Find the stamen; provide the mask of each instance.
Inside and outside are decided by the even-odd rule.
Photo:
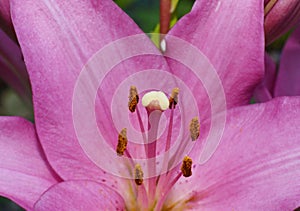
[[[128,140],[127,137],[127,129],[125,128],[123,128],[119,134],[118,139],[118,143],[116,151],[119,156],[120,156],[124,155],[124,151],[126,150]]]
[[[164,204],[165,200],[172,188],[175,184],[180,178],[182,176],[182,172],[180,172],[180,173],[176,175],[176,176],[172,181],[171,178],[167,178],[170,179],[170,182],[166,184],[165,185],[161,191],[159,192],[160,196],[159,194],[159,200],[156,206],[154,211],[158,211],[162,210],[163,202]]]
[[[131,86],[130,88],[129,97],[128,107],[131,112],[134,112],[139,101],[139,97],[138,95],[137,88],[135,86]]]
[[[143,176],[144,176],[141,166],[138,164],[136,164],[135,167],[135,174],[134,172],[135,176],[135,183],[138,185],[142,185],[143,183]]]
[[[193,141],[194,141],[199,137],[200,131],[200,125],[198,117],[196,117],[192,119],[190,123],[190,132],[192,140]]]
[[[167,97],[163,92],[159,91],[152,91],[145,94],[142,99],[142,105],[147,108],[147,109],[151,111],[154,110],[159,110],[163,111],[167,109],[169,106],[169,101]]]
[[[185,156],[182,163],[181,170],[182,173],[184,177],[190,177],[192,174],[191,167],[192,169],[192,159],[190,157],[186,156]]]
[[[175,107],[178,102],[178,100],[179,88],[174,88],[172,91],[172,93],[169,99],[169,107],[170,109],[175,108]]]

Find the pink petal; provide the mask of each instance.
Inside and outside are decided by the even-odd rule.
[[[12,23],[10,12],[10,1],[8,0],[1,0],[0,3],[0,26],[1,30],[3,30],[13,41],[17,42],[16,36],[14,30]]]
[[[35,210],[39,211],[58,210],[64,211],[75,210],[87,210],[91,211],[108,210],[125,210],[124,199],[116,192],[104,185],[91,181],[85,181],[79,180],[77,181],[69,181],[60,183],[52,187],[42,195],[40,199],[35,206]]]
[[[274,95],[277,96],[287,96],[300,95],[300,87],[299,83],[300,75],[300,25],[293,33],[289,39],[288,40],[284,48],[281,56],[279,70],[276,83],[275,86]]]
[[[87,127],[86,120],[91,122],[90,113],[94,114],[95,105],[88,110],[84,107],[87,103],[83,97],[79,99],[79,104],[74,106],[73,97],[77,80],[84,65],[94,54],[106,45],[113,41],[126,36],[142,33],[134,22],[110,0],[92,1],[78,1],[70,3],[65,1],[31,1],[21,2],[17,0],[12,0],[12,16],[14,24],[21,46],[32,84],[37,132],[49,161],[53,167],[64,179],[85,178],[99,180],[103,178],[115,186],[115,180],[95,165],[87,156],[79,143],[76,135],[82,131],[87,137],[86,141],[97,142],[102,141],[93,133],[92,128]],[[119,65],[117,78],[107,82],[113,86],[119,83],[119,79],[126,78],[132,68],[134,73],[149,66],[156,69],[162,66],[162,59],[148,59],[138,58],[135,61]],[[97,110],[97,114],[103,119],[102,124],[106,124],[109,129],[105,132],[112,138],[106,142],[111,142],[118,137],[111,119],[106,119],[106,113],[111,112],[106,100],[110,98],[113,93],[106,89],[99,89],[99,97],[95,102],[104,104],[107,110]],[[121,50],[115,49],[108,59],[97,64],[95,75],[88,75],[88,80],[95,80],[105,73],[104,69],[123,54]],[[134,40],[125,46],[125,50],[137,47],[149,49],[155,52],[159,52],[147,37],[143,35],[143,44],[133,44]],[[74,130],[72,111],[73,106],[84,114],[81,121],[79,131]],[[99,148],[92,148],[92,153],[96,154],[96,158],[108,164],[112,161],[99,152],[104,148],[102,144]],[[86,81],[82,84],[85,91],[93,87],[95,81]],[[128,94],[126,98],[125,105],[128,100]],[[115,168],[112,164],[109,168]],[[87,142],[88,146],[93,143]]]
[[[227,106],[229,108],[234,106],[248,103],[255,87],[260,81],[263,75],[264,42],[263,21],[263,1],[254,1],[250,0],[244,1],[236,1],[232,0],[226,1],[220,1],[215,0],[211,1],[197,1],[189,14],[183,17],[168,34],[177,36],[189,42],[200,50],[210,61],[216,70],[222,82],[226,94]],[[171,63],[172,70],[183,72],[182,67]],[[195,84],[195,89],[198,90],[198,96],[202,94],[200,92],[205,92],[202,88],[199,89],[200,84]],[[183,55],[189,55],[193,60],[193,55],[190,55],[185,49],[181,49]],[[215,92],[219,92],[222,90],[215,88]],[[211,83],[212,88],[215,83]],[[205,100],[202,100],[204,105]]]
[[[10,12],[10,5],[9,0],[2,0],[0,3],[0,17],[5,20],[7,24],[13,24],[11,23]]]
[[[26,209],[32,209],[34,204],[45,190],[60,180],[50,167],[46,159],[36,136],[35,129],[32,123],[20,118],[10,117],[1,117],[0,122],[0,154],[1,158],[0,169],[0,194],[11,199]]]
[[[265,28],[266,40],[266,44],[269,44],[285,33],[293,27],[298,23],[299,23],[300,17],[300,2],[297,0],[280,0],[275,2],[275,4],[270,11],[266,14],[265,15]]]
[[[31,90],[27,72],[26,67],[23,60],[21,51],[19,46],[14,42],[1,30],[0,31],[0,74],[1,78],[9,85],[18,92],[18,93],[30,106],[31,102]]]
[[[265,102],[271,100],[273,97],[273,93],[274,85],[276,78],[276,65],[275,63],[269,55],[265,54],[265,75],[263,80],[257,87],[254,92],[254,98],[256,102]]]
[[[300,119],[300,98],[296,97],[292,98],[278,98],[267,103],[236,108],[228,111],[228,116],[227,123],[221,143],[217,150],[210,160],[203,165],[196,165],[190,178],[182,178],[180,183],[177,184],[170,199],[169,203],[177,201],[176,199],[183,198],[188,201],[187,206],[204,210],[292,210],[296,208],[300,205],[300,147],[299,143],[300,135],[299,131],[300,127],[299,123]],[[193,162],[197,163],[197,158],[195,157]]]

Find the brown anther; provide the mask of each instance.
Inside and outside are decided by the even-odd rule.
[[[179,88],[174,88],[172,91],[172,93],[169,99],[169,107],[170,109],[175,108],[176,104],[177,106],[178,100]]]
[[[194,141],[199,137],[200,131],[200,124],[198,118],[199,117],[196,117],[192,119],[190,123],[190,132],[192,140],[193,141]]]
[[[130,88],[129,97],[128,107],[131,112],[134,112],[139,101],[139,97],[138,95],[137,88],[135,86],[131,86]]]
[[[181,167],[181,171],[184,177],[190,177],[192,174],[192,169],[191,171],[192,165],[192,159],[190,157],[186,156],[185,156],[182,163]]]
[[[135,183],[138,185],[142,185],[143,181],[143,177],[144,175],[141,167],[138,163],[137,165],[136,163],[134,172],[135,178]]]
[[[118,136],[118,143],[116,151],[119,156],[122,156],[123,155],[125,150],[126,150],[128,140],[127,139],[127,129],[125,128],[123,129],[122,129]]]

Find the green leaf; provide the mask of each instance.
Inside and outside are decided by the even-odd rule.
[[[116,4],[117,4],[123,9],[127,8],[128,7],[137,0],[114,0]]]
[[[169,12],[173,13],[175,10],[178,4],[179,0],[171,0],[171,11]]]

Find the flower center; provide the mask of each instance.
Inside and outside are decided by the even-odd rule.
[[[147,136],[143,134],[144,144],[144,148],[146,156],[149,160],[146,166],[142,167],[140,163],[136,163],[132,160],[131,165],[132,173],[134,182],[131,182],[132,189],[136,190],[133,196],[135,204],[127,204],[127,206],[130,210],[134,209],[139,210],[156,210],[169,209],[172,205],[165,204],[168,195],[172,188],[181,177],[190,177],[192,174],[192,159],[186,155],[182,155],[182,161],[181,165],[176,164],[174,168],[173,167],[177,157],[183,153],[182,149],[186,143],[184,143],[183,139],[175,153],[169,154],[171,143],[173,127],[174,112],[179,99],[179,88],[174,88],[168,98],[164,92],[160,91],[152,91],[145,94],[142,99],[142,104],[145,108],[147,112],[148,122],[148,131]],[[170,109],[170,115],[164,149],[159,148],[157,151],[157,136],[160,117],[165,110]],[[137,88],[131,85],[129,93],[129,97],[128,108],[131,113],[136,113],[140,128],[142,132],[145,132],[145,127],[138,107],[139,99]],[[122,156],[125,154],[128,158],[132,158],[128,149],[127,148],[128,141],[127,136],[127,129],[125,128],[120,131],[118,138],[118,142],[116,150],[117,155]],[[200,128],[198,117],[196,117],[192,119],[191,118],[189,127],[190,135],[187,141],[193,141],[198,140]],[[156,157],[158,151],[164,152],[163,160],[157,160]],[[149,175],[155,175],[148,178],[144,178],[144,172],[147,171]],[[158,168],[158,163],[160,164]]]

